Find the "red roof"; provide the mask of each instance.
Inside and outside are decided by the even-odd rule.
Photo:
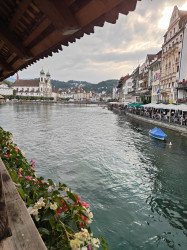
[[[32,79],[30,80],[16,80],[12,86],[13,87],[39,87],[39,79],[34,80]]]

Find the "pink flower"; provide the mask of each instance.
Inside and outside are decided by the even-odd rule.
[[[81,197],[76,194],[77,198],[76,200],[80,202],[81,198]]]
[[[82,206],[86,208],[90,207],[90,205],[88,203],[84,202],[82,202]]]
[[[25,176],[26,179],[31,180],[31,177],[29,176]]]
[[[91,250],[91,246],[88,246],[88,250]]]
[[[17,153],[18,153],[18,149],[20,148],[16,147],[14,148]]]
[[[18,173],[19,177],[23,177],[21,173],[19,171]]]
[[[35,164],[36,162],[35,161],[31,159],[30,163],[31,161],[31,164]]]
[[[45,184],[44,183],[46,182],[42,180],[41,179],[41,183]]]

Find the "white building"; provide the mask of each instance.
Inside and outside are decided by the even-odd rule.
[[[13,95],[13,88],[9,87],[8,84],[4,83],[5,82],[0,82],[0,94],[3,95]]]
[[[25,96],[29,96],[48,97],[52,97],[52,92],[51,77],[49,72],[48,71],[46,75],[45,74],[43,70],[43,68],[40,72],[40,77],[39,79],[19,80],[18,78],[12,86],[15,91],[16,89],[16,95]]]

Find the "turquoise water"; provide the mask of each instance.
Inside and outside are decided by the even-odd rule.
[[[85,106],[76,105],[36,104],[9,104],[0,106],[0,126],[14,134],[14,140],[25,153],[27,158],[36,160],[37,175],[53,179],[56,183],[60,181],[66,184],[85,201],[89,203],[94,215],[94,221],[91,225],[95,235],[101,234],[109,244],[109,249],[115,250],[148,249],[187,249],[187,142],[187,138],[175,132],[166,129],[162,129],[168,136],[168,143],[161,142],[148,136],[148,131],[152,128],[152,125],[133,120],[123,115],[119,115],[95,105]],[[173,146],[168,145],[171,140]]]

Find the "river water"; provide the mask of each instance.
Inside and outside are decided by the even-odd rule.
[[[109,250],[125,250],[144,249],[148,250],[161,249],[187,249],[187,138],[167,129],[163,129],[169,138],[167,143],[149,137],[148,132],[154,126],[141,122],[132,120],[124,115],[119,115],[95,105],[82,106],[78,105],[42,104],[7,104],[0,106],[0,126],[14,134],[14,140],[25,154],[28,160],[33,159],[37,162],[36,167],[38,176],[42,176],[53,179],[56,183],[60,181],[67,184],[77,194],[81,196],[83,201],[88,202],[94,215],[94,220],[91,226],[95,236],[102,235],[109,244]],[[167,145],[171,140],[172,146]]]

